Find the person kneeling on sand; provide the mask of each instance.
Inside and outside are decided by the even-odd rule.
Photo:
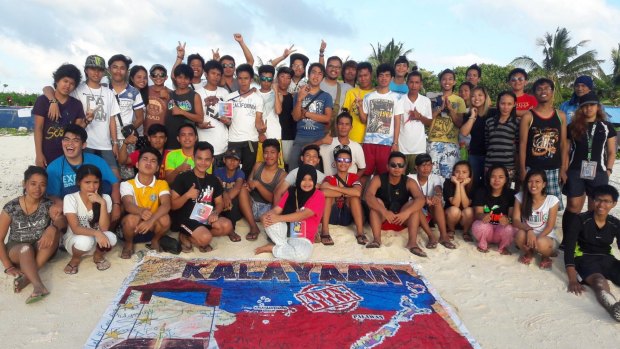
[[[33,293],[25,300],[28,304],[36,302],[47,296],[49,292],[41,280],[39,273],[40,268],[56,253],[60,237],[60,230],[55,223],[62,214],[58,208],[52,205],[52,201],[45,197],[45,190],[47,183],[47,174],[42,167],[31,166],[25,171],[23,184],[24,190],[24,195],[8,202],[0,214],[0,260],[3,264],[5,273],[14,277],[14,292],[18,293],[30,283],[33,283]],[[8,242],[4,242],[8,232]]]
[[[400,152],[392,152],[388,159],[388,172],[373,177],[366,191],[365,199],[370,209],[369,219],[374,241],[367,244],[366,248],[378,248],[381,244],[382,223],[388,223],[401,226],[407,226],[408,232],[408,240],[407,249],[412,253],[421,257],[427,257],[426,253],[417,245],[417,233],[420,217],[419,213],[425,203],[425,199],[418,184],[404,175],[406,156]]]
[[[297,170],[295,186],[290,188],[282,197],[277,206],[263,215],[261,220],[265,228],[266,233],[273,242],[260,247],[255,250],[256,254],[271,252],[274,257],[301,262],[309,258],[313,249],[312,245],[324,210],[325,198],[322,192],[316,189],[317,179],[317,171],[312,165],[302,164]],[[286,236],[290,231],[290,237]]]
[[[333,155],[336,165],[337,173],[331,176],[326,177],[320,188],[326,197],[325,202],[325,208],[322,221],[322,230],[320,237],[324,245],[334,245],[329,233],[329,224],[348,226],[354,220],[356,227],[356,239],[358,244],[363,245],[367,244],[367,239],[363,229],[364,220],[361,201],[362,189],[361,183],[357,174],[348,172],[352,164],[352,153],[350,148],[346,145],[336,146]]]
[[[614,319],[620,322],[620,304],[610,291],[608,279],[620,287],[620,262],[611,254],[611,246],[615,238],[618,245],[620,245],[620,220],[608,214],[617,204],[619,194],[616,188],[609,185],[603,185],[595,188],[593,192],[595,210],[579,214],[568,228],[567,234],[564,238],[566,245],[564,256],[565,265],[568,278],[568,291],[579,295],[585,290],[582,284],[577,280],[577,273],[583,281],[593,289],[599,302],[611,315]]]
[[[214,236],[229,236],[234,242],[234,229],[230,220],[219,216],[223,209],[223,189],[222,185],[216,176],[206,173],[214,159],[214,153],[213,146],[207,142],[198,142],[194,151],[194,170],[183,172],[177,176],[171,186],[172,192],[172,209],[178,211],[173,213],[173,217],[180,226],[179,239],[182,245],[183,252],[191,252],[193,243],[197,246],[201,252],[208,252],[212,250],[210,243]]]
[[[161,153],[157,149],[150,147],[141,149],[137,164],[138,173],[135,178],[122,183],[120,188],[123,205],[127,214],[122,220],[118,231],[125,242],[120,258],[129,259],[134,251],[133,242],[152,241],[146,247],[160,252],[160,240],[170,228],[170,218],[169,213],[171,205],[169,187],[166,181],[157,179],[162,159]]]

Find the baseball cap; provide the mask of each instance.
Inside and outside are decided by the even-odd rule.
[[[105,61],[101,56],[97,55],[91,55],[87,57],[85,64],[85,68],[95,68],[105,70],[106,68]]]
[[[223,157],[226,158],[234,158],[238,160],[241,160],[240,156],[237,150],[237,149],[232,148],[234,149],[229,149],[225,152]]]
[[[166,75],[167,75],[167,70],[163,65],[159,64],[155,64],[150,68],[149,73],[150,74],[152,75],[155,70],[158,69],[163,70]]]

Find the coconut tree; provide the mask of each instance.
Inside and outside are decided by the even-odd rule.
[[[368,58],[369,62],[375,67],[383,63],[388,63],[393,64],[397,58],[401,56],[405,56],[413,51],[410,49],[405,50],[403,47],[405,45],[401,42],[395,43],[393,37],[386,45],[382,45],[378,42],[376,47],[370,44],[372,48],[373,52]],[[416,61],[410,61],[410,66],[416,65]]]
[[[615,88],[620,87],[620,43],[619,43],[617,48],[612,49],[611,54],[611,61],[613,69],[612,72],[612,81]]]
[[[535,61],[529,56],[523,56],[515,58],[510,64],[530,70],[531,79],[542,77],[546,77],[554,81],[556,85],[556,100],[561,98],[562,88],[569,86],[579,75],[592,75],[599,71],[599,64],[604,61],[596,58],[597,53],[596,50],[589,50],[579,55],[578,50],[587,44],[588,40],[579,41],[576,45],[572,45],[569,31],[565,28],[558,27],[554,34],[547,32],[544,37],[537,39],[537,46],[542,47],[543,59],[540,64]]]

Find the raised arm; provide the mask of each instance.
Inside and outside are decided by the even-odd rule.
[[[250,50],[246,44],[245,43],[242,35],[238,33],[234,33],[234,40],[238,42],[242,50],[245,57],[247,63],[252,66],[254,65],[254,59],[252,54]]]

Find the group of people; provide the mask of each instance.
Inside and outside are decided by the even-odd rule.
[[[84,66],[85,82],[78,67],[65,63],[54,72],[54,86],[46,86],[34,106],[36,163],[24,172],[24,194],[6,204],[0,216],[0,258],[7,274],[13,275],[16,293],[30,283],[35,287],[27,302],[36,302],[49,294],[37,271],[61,247],[71,256],[63,272],[76,275],[83,257],[91,255],[99,271],[111,267],[106,255],[119,240],[124,242],[120,258],[132,258],[135,243],[146,242],[149,249],[166,251],[169,231],[178,231],[181,251],[210,251],[212,238],[226,236],[233,242],[242,240],[235,228],[239,219],[245,219],[250,229],[245,238],[253,242],[260,236],[260,221],[269,239],[256,253],[272,253],[275,257],[304,262],[311,256],[316,235],[323,245],[334,245],[328,225],[355,225],[355,241],[369,248],[381,248],[382,231],[408,229],[407,249],[416,256],[426,257],[417,236],[420,227],[428,237],[425,248],[455,248],[455,232],[460,228],[464,241],[476,241],[478,251],[488,253],[490,244],[497,244],[499,254],[509,254],[513,242],[521,252],[520,263],[528,264],[540,253],[540,269],[548,269],[560,243],[555,227],[558,212],[563,210],[562,192],[569,198],[563,217],[565,258],[570,292],[581,293],[576,274],[596,290],[600,300],[620,321],[620,307],[609,291],[605,277],[618,284],[617,262],[610,252],[610,245],[619,232],[618,220],[608,215],[618,198],[618,192],[608,184],[616,153],[616,133],[598,100],[591,77],[581,76],[575,80],[573,97],[558,109],[554,108],[554,82],[544,77],[535,81],[527,94],[528,72],[517,67],[506,77],[511,89],[498,94],[494,106],[483,82],[481,68],[475,64],[468,68],[465,82],[456,88],[456,73],[448,68],[438,75],[442,91],[423,95],[422,75],[404,56],[375,68],[368,62],[342,61],[337,55],[324,59],[326,44],[322,41],[316,64],[292,48],[254,71],[252,54],[240,34],[234,34],[248,62],[237,66],[233,57],[214,51],[211,61],[193,53],[185,60],[185,44],[179,43],[170,76],[175,89],[167,89],[168,69],[159,63],[147,70],[120,53],[106,61],[98,55],[88,56]],[[373,233],[371,242],[363,230],[367,220]],[[276,67],[288,57],[290,66]],[[107,71],[110,84],[101,83]],[[587,213],[581,213],[588,197]]]

